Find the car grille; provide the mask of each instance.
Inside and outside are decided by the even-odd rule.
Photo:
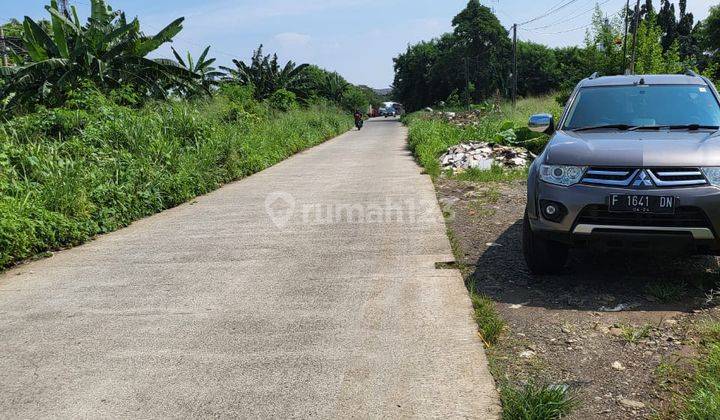
[[[655,187],[670,187],[691,186],[706,185],[707,181],[703,175],[701,170],[697,168],[684,168],[680,167],[666,168],[650,168],[646,169],[634,168],[615,168],[589,167],[581,181],[586,184],[625,187],[629,186],[636,178],[641,170],[645,170]]]
[[[589,205],[583,209],[577,219],[576,224],[604,225],[613,226],[632,226],[655,227],[704,227],[712,230],[712,226],[704,212],[700,209],[696,207],[684,206],[679,207],[675,210],[675,214],[658,214],[623,212],[610,212],[607,205]]]

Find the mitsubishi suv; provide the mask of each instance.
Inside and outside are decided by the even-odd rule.
[[[709,80],[690,72],[683,75],[637,75],[598,77],[594,75],[580,82],[573,92],[557,125],[550,114],[533,115],[528,123],[531,130],[548,134],[552,137],[543,152],[533,163],[529,171],[527,203],[523,226],[523,252],[530,271],[536,274],[557,272],[563,268],[567,260],[569,248],[584,247],[635,252],[678,254],[720,254],[720,105],[718,92]]]

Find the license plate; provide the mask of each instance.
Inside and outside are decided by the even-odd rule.
[[[675,212],[675,197],[669,196],[634,195],[613,194],[609,196],[609,211],[614,212],[660,213],[671,214]]]

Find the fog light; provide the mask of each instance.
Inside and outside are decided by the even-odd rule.
[[[541,200],[540,203],[541,212],[544,218],[549,221],[558,223],[562,221],[565,216],[568,212],[566,207],[562,204],[557,202],[546,200]]]

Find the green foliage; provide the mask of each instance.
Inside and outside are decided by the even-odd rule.
[[[563,76],[560,72],[560,67],[554,50],[543,45],[521,41],[518,44],[518,71],[519,77],[523,80],[518,85],[518,94],[522,96],[534,96],[546,93],[550,91],[557,90],[560,86]]]
[[[69,19],[59,12],[56,0],[51,0],[50,6],[45,6],[51,17],[51,28],[44,28],[29,17],[24,19],[22,37],[30,61],[26,62],[24,57],[14,55],[13,59],[18,66],[5,71],[10,73],[0,93],[0,98],[6,98],[6,106],[11,108],[19,106],[29,111],[38,103],[48,106],[60,106],[69,93],[87,81],[106,91],[130,87],[143,96],[165,97],[169,89],[186,86],[197,76],[166,60],[148,59],[147,55],[169,41],[182,30],[182,18],[177,19],[154,36],[147,36],[141,30],[137,19],[128,22],[123,13],[113,11],[103,0],[92,0],[90,18],[85,25],[81,24],[73,7],[73,19]]]
[[[251,93],[246,87],[224,85],[215,98],[192,102],[182,101],[155,102],[138,109],[119,105],[94,88],[71,92],[66,107],[47,109],[15,118],[0,125],[0,267],[4,267],[42,252],[78,244],[97,234],[118,229],[140,218],[177,205],[230,181],[250,175],[350,128],[353,122],[350,116],[333,107],[319,106],[269,114],[265,106],[248,99]]]
[[[514,109],[508,102],[501,106],[500,112],[490,112],[483,115],[476,125],[467,125],[462,128],[438,118],[433,117],[421,112],[404,117],[404,121],[409,127],[409,146],[418,161],[428,174],[435,177],[440,175],[441,169],[438,159],[449,147],[463,142],[484,141],[506,144],[517,143],[536,153],[540,152],[547,142],[547,136],[531,132],[526,128],[529,117],[534,114],[548,112],[558,117],[562,110],[551,96],[522,99]],[[525,171],[503,171],[501,175],[490,171],[467,171],[471,174],[482,172],[483,175],[462,175],[475,177],[479,179],[519,179]]]
[[[476,168],[471,168],[454,176],[454,178],[463,181],[479,182],[483,183],[488,182],[494,182],[520,180],[526,180],[528,176],[528,168],[510,169],[505,169],[498,165],[492,165],[489,170],[483,170]]]
[[[363,85],[355,86],[346,81],[342,76],[335,72],[330,72],[311,64],[304,72],[304,90],[308,101],[319,100],[327,100],[342,105],[345,110],[352,111],[359,109],[364,111],[371,105],[378,108],[382,101],[372,88]]]
[[[661,42],[661,35],[660,28],[656,25],[655,18],[651,16],[650,20],[643,20],[639,26],[637,40],[637,53],[636,72],[640,74],[656,73],[660,73],[664,71],[663,54]]]
[[[352,85],[336,72],[330,72],[312,64],[305,70],[305,82],[307,90],[311,92],[310,97],[321,98],[340,103],[346,90]]]
[[[653,327],[647,324],[640,327],[636,327],[632,325],[622,324],[620,327],[622,333],[622,337],[627,343],[634,344],[641,340],[649,337]]]
[[[276,91],[268,98],[268,102],[271,108],[277,110],[286,112],[287,111],[297,108],[298,104],[296,95],[294,93],[284,89],[281,89]]]
[[[505,30],[491,10],[476,0],[470,0],[465,8],[453,20],[454,33],[446,34],[437,39],[409,46],[406,52],[394,59],[395,72],[394,95],[408,110],[416,110],[428,105],[443,101],[457,90],[459,97],[466,98],[469,94],[474,102],[493,94],[498,90],[506,94],[508,84],[507,77],[509,66],[510,41]],[[467,90],[466,67],[471,89]]]
[[[500,317],[495,308],[495,304],[489,297],[475,293],[471,291],[470,296],[474,313],[474,318],[478,326],[478,330],[483,340],[487,346],[493,345],[497,342],[505,327],[505,323]]]
[[[550,420],[561,419],[568,415],[576,403],[567,386],[561,385],[540,385],[529,383],[521,387],[513,387],[508,385],[500,387],[501,400],[503,409],[502,418],[506,420]]]
[[[558,99],[563,105],[573,87],[582,79],[595,72],[604,75],[622,74],[629,68],[633,33],[637,33],[636,73],[678,73],[688,68],[696,69],[713,78],[720,76],[717,70],[720,66],[720,6],[711,7],[708,19],[694,26],[694,16],[686,10],[687,0],[679,0],[679,12],[676,16],[675,5],[666,0],[661,0],[660,10],[656,13],[649,0],[641,7],[639,25],[635,27],[633,10],[624,10],[608,17],[597,5],[583,47],[552,48],[526,41],[518,41],[518,92],[521,96],[544,95],[554,91],[562,92]],[[505,97],[509,97],[511,53],[509,47],[509,34],[498,23],[491,10],[472,0],[453,20],[454,31],[438,38],[409,46],[406,51],[394,59],[395,72],[394,95],[408,110],[413,111],[445,101],[454,106],[462,105],[469,95],[475,103],[487,98],[498,92]],[[625,37],[625,20],[629,23],[629,35]],[[470,81],[470,90],[465,77],[467,67]]]
[[[693,379],[692,389],[690,393],[683,398],[684,407],[680,417],[686,420],[694,420],[715,419],[720,418],[720,342],[714,342],[707,347],[707,353],[703,360],[700,361]]]
[[[180,85],[176,89],[186,97],[192,97],[210,93],[210,89],[218,84],[218,80],[225,74],[217,70],[211,65],[217,60],[214,58],[207,58],[210,48],[208,45],[204,50],[198,59],[194,60],[189,51],[184,60],[173,46],[171,47],[173,54],[177,61],[178,65],[189,72],[189,73],[198,77],[198,83]]]
[[[354,86],[351,86],[343,93],[341,103],[344,109],[353,111],[358,110],[362,112],[366,111],[370,105],[368,96],[366,92],[359,88]]]
[[[241,85],[252,86],[254,90],[255,99],[263,100],[268,98],[277,91],[281,89],[292,92],[298,97],[306,98],[308,95],[304,81],[304,71],[310,64],[297,64],[290,60],[283,66],[279,65],[277,54],[269,55],[263,55],[263,45],[260,45],[251,58],[250,64],[234,59],[235,69],[220,67],[228,72],[232,81]]]
[[[720,48],[720,5],[716,5],[709,8],[709,15],[702,24],[700,31],[700,36],[702,37],[703,47],[708,50],[716,53]]]

